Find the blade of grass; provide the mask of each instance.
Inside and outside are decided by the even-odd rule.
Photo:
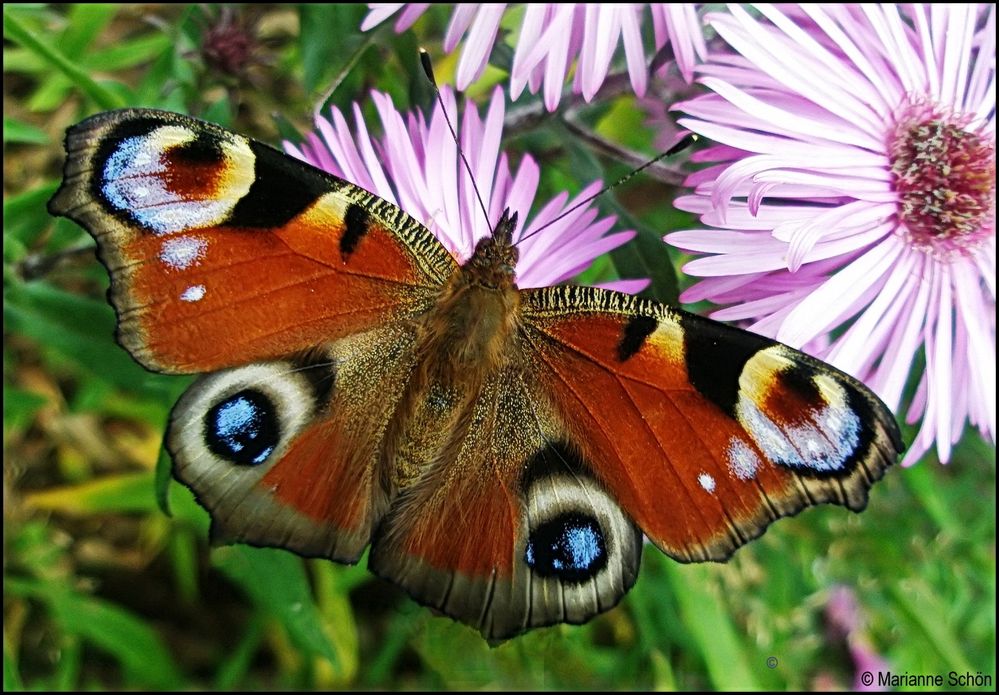
[[[5,592],[38,600],[47,605],[54,620],[68,633],[76,635],[117,659],[133,683],[157,688],[176,689],[182,682],[180,672],[156,632],[137,616],[116,605],[95,597],[69,590],[63,585],[35,580],[7,577],[4,583]]]
[[[68,77],[76,86],[102,109],[111,110],[126,106],[114,93],[99,84],[77,66],[60,51],[39,38],[14,17],[14,13],[6,4],[3,9],[4,29],[4,36],[37,54]]]
[[[3,643],[3,688],[5,692],[18,691],[24,690],[24,685],[19,674],[16,661],[8,646],[6,636]]]
[[[25,503],[36,508],[80,516],[109,513],[149,513],[157,511],[154,498],[152,473],[148,471],[108,476],[76,485],[47,488],[43,491],[27,494],[24,499]]]
[[[45,132],[36,127],[8,116],[4,116],[3,123],[3,143],[44,144],[49,144],[49,138]]]
[[[960,638],[951,628],[948,618],[948,611],[931,589],[921,582],[910,580],[897,584],[889,584],[888,589],[898,607],[926,636],[926,642],[933,646],[950,670],[962,673],[976,671],[965,657],[965,651],[962,647]]]
[[[679,606],[683,621],[697,644],[700,656],[704,661],[713,686],[718,690],[757,690],[761,687],[754,675],[735,627],[727,611],[727,604],[716,592],[709,590],[717,584],[711,577],[710,568],[699,566],[678,566],[666,565],[666,573]]]
[[[315,602],[301,559],[285,551],[268,548],[253,548],[245,546],[233,546],[217,549],[212,556],[213,562],[229,579],[238,584],[255,604],[277,618],[297,648],[312,655],[322,657],[339,668],[338,657],[323,631],[322,620]]]
[[[251,616],[249,623],[235,648],[222,662],[217,669],[214,680],[214,689],[219,692],[234,690],[244,679],[250,667],[252,660],[265,636],[266,619],[262,614],[256,613]]]

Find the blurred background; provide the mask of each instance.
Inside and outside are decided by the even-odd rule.
[[[916,674],[995,674],[995,450],[972,431],[944,467],[930,455],[913,468],[889,470],[862,516],[825,506],[779,523],[724,565],[680,565],[647,546],[637,584],[618,607],[579,627],[548,627],[491,648],[474,630],[435,615],[365,569],[300,558],[284,551],[237,546],[209,549],[207,516],[185,488],[169,480],[169,463],[160,447],[169,409],[191,380],[146,373],[114,341],[114,315],[104,298],[108,275],[93,256],[91,238],[72,221],[50,218],[44,207],[60,180],[64,129],[92,113],[123,106],[149,106],[190,113],[277,146],[310,130],[315,105],[325,102],[373,115],[369,89],[389,93],[400,110],[432,107],[432,97],[418,64],[417,47],[430,48],[439,82],[453,84],[456,58],[438,50],[450,14],[432,9],[410,31],[396,35],[388,24],[363,34],[364,6],[4,5],[4,689],[536,688],[569,689],[844,689],[869,667]],[[541,200],[599,178],[612,182],[635,166],[622,159],[627,152],[655,153],[654,134],[628,94],[573,107],[573,130],[526,98],[508,109],[505,148],[515,158],[528,151],[541,163]],[[659,241],[662,234],[691,224],[691,217],[668,206],[677,191],[657,177],[639,175],[596,202],[640,235],[632,245],[598,260],[581,281],[651,276],[650,294],[670,302],[690,282],[675,270],[684,260]],[[492,66],[464,97],[480,101],[506,73]]]

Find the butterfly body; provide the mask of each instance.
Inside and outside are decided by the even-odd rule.
[[[464,264],[454,259],[425,227],[389,202],[251,140],[186,116],[129,109],[96,116],[69,130],[65,179],[49,208],[80,222],[95,238],[111,277],[110,299],[119,317],[119,340],[142,365],[168,373],[205,373],[175,405],[166,439],[177,476],[212,514],[214,540],[284,547],[304,555],[355,563],[370,544],[369,567],[420,600],[498,640],[540,625],[582,622],[616,604],[636,580],[644,536],[679,561],[724,560],[775,520],[824,501],[863,510],[869,490],[901,450],[896,424],[877,398],[853,378],[784,345],[644,299],[605,290],[569,286],[520,290],[516,283],[516,219],[505,214]]]

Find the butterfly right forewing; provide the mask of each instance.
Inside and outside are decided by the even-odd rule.
[[[543,367],[536,375],[564,419],[572,441],[592,465],[597,478],[650,539],[663,551],[681,561],[725,560],[740,546],[763,533],[770,522],[821,502],[835,503],[859,512],[865,507],[869,489],[903,449],[896,423],[882,402],[857,380],[805,354],[766,338],[629,295],[594,288],[556,287],[524,292],[523,317],[530,352]]]

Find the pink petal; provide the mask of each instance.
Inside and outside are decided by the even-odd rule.
[[[468,36],[459,62],[456,77],[456,85],[459,90],[464,90],[482,75],[495,42],[500,20],[505,9],[505,4],[484,4],[479,6],[479,10]]]
[[[840,315],[850,310],[876,284],[883,284],[885,274],[897,260],[903,249],[900,242],[891,237],[873,248],[851,264],[838,272],[800,303],[788,317],[777,336],[778,340],[792,346],[802,345],[835,325]]]

